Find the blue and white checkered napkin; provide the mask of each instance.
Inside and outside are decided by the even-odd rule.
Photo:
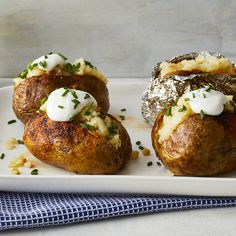
[[[32,193],[22,193],[0,192],[0,229],[3,230],[17,228],[27,228],[43,226],[57,225],[89,221],[120,216],[133,215],[166,211],[200,208],[227,207],[232,206],[236,206],[236,198],[221,198],[199,197],[164,196],[158,196],[154,195],[150,196],[138,195],[129,196],[125,195],[97,195],[75,194],[54,194]]]

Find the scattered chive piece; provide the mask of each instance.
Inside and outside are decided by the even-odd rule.
[[[4,159],[5,155],[5,153],[2,153],[0,157],[0,159]]]
[[[112,135],[117,134],[117,125],[113,122],[112,122],[110,127],[108,129],[110,134]]]
[[[76,99],[78,99],[78,97],[75,91],[71,91],[72,96]]]
[[[192,93],[193,98],[197,97],[195,95],[195,93]]]
[[[185,105],[184,105],[177,111],[180,112],[186,111],[186,109],[187,109]]]
[[[67,60],[69,58],[67,58],[63,55],[60,53],[57,54],[63,58],[61,59]]]
[[[64,107],[65,106],[58,105],[58,109],[59,108],[63,109]]]
[[[156,164],[159,166],[161,166],[161,163],[157,161],[156,160]]]
[[[79,112],[78,112],[72,116],[69,120],[70,121],[76,120],[74,119],[81,113]]]
[[[203,110],[201,110],[200,113],[200,118],[203,120],[205,116],[205,114]]]
[[[152,166],[153,164],[152,160],[151,162],[150,160],[148,163],[147,161],[147,166]]]
[[[38,175],[38,169],[34,169],[31,171],[31,175]]]
[[[27,69],[32,70],[39,64],[37,63],[32,64],[31,62],[30,62],[27,67]]]
[[[211,87],[208,87],[206,90],[206,92],[209,92],[211,89]]]
[[[188,98],[183,99],[186,101],[187,101],[191,100]]]
[[[45,112],[43,110],[39,109],[38,112],[40,113]]]
[[[142,150],[145,148],[143,146],[139,146],[139,149]]]
[[[171,116],[172,114],[171,115],[172,109],[172,108],[173,107],[169,106],[166,111],[165,114],[167,116]]]
[[[86,93],[86,96],[85,94],[84,99],[86,99],[90,98],[90,95]]]
[[[53,52],[49,52],[48,55],[54,54],[53,53]]]
[[[22,140],[17,140],[18,144],[20,144],[24,145],[24,141]]]
[[[80,101],[76,99],[73,99],[72,101],[75,105],[74,104],[74,108],[75,110],[80,103]]]
[[[67,71],[71,74],[73,74],[73,68],[72,64],[68,63],[67,62],[66,67]]]
[[[203,97],[206,98],[205,92],[204,94],[203,92]]]
[[[48,59],[48,56],[46,54],[45,57],[44,55],[45,59]]]
[[[45,96],[41,101],[41,105],[45,104],[45,103],[47,100]]]
[[[120,110],[123,112],[126,111],[126,108],[124,108]]]
[[[28,70],[25,70],[19,74],[19,77],[22,78],[26,78],[27,74],[28,74]]]
[[[85,123],[81,123],[81,127],[87,129],[91,131],[95,131],[97,129],[93,126]]]
[[[141,143],[141,141],[137,141],[136,144],[136,145],[140,145]]]
[[[11,124],[16,123],[16,120],[13,119],[13,120],[8,121],[8,124]]]
[[[125,116],[121,115],[118,117],[122,120],[125,120]]]
[[[77,70],[78,68],[78,71],[81,65],[79,62],[76,66]]]
[[[84,61],[85,65],[89,66],[91,69],[92,69],[97,68],[93,66],[91,62],[87,61]]]
[[[89,111],[85,111],[84,114],[86,116],[90,115],[92,113]]]
[[[44,68],[46,68],[47,64],[48,63],[44,60],[45,61],[40,61],[39,64],[41,66]]]
[[[65,90],[65,92],[61,95],[62,97],[66,96],[69,91],[69,89],[68,88],[64,88]]]
[[[199,89],[198,88],[196,85],[192,85],[192,89],[195,90]]]

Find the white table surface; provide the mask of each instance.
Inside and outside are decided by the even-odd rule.
[[[149,236],[157,235],[173,236],[184,235],[193,236],[197,235],[206,236],[211,235],[218,236],[228,236],[235,235],[236,229],[236,207],[230,208],[206,209],[189,210],[174,212],[169,212],[152,214],[139,216],[123,217],[99,221],[69,225],[41,228],[7,231],[0,233],[2,235],[18,236],[23,235],[46,236],[54,236],[63,235],[70,236],[81,235],[85,236],[89,235],[104,236],[123,236],[130,235],[128,236],[136,235]],[[12,84],[11,80],[0,79],[0,88],[7,85]]]

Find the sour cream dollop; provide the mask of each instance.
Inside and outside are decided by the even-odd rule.
[[[78,90],[65,88],[62,88],[55,90],[49,95],[48,99],[45,104],[47,114],[50,119],[54,121],[64,122],[71,121],[72,118],[79,114],[81,110],[87,106],[93,105],[94,104],[96,105],[97,103],[94,97],[86,92]]]
[[[40,69],[48,72],[52,70],[57,66],[60,65],[64,65],[66,62],[65,58],[62,56],[58,54],[54,53],[46,55],[40,57],[32,62],[31,64],[37,64],[37,67]]]
[[[224,105],[226,101],[226,98],[224,94],[218,91],[205,87],[197,90],[191,91],[185,94],[185,98],[189,98],[189,103],[193,112],[196,113],[200,113],[202,110],[205,114],[215,116],[219,115],[223,112],[224,108]]]

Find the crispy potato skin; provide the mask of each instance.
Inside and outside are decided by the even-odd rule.
[[[130,139],[126,129],[114,117],[110,116],[113,121],[117,124],[119,129],[121,142],[121,146],[117,149],[109,143],[107,139],[95,132],[89,131],[81,127],[79,121],[67,122],[56,122],[49,119],[45,112],[44,113],[36,114],[26,123],[24,134],[24,143],[30,152],[39,159],[49,164],[60,167],[72,172],[83,174],[114,174],[126,165],[130,158],[132,150]]]
[[[167,169],[168,169],[176,175],[181,176],[212,176],[228,172],[232,170],[236,169],[236,114],[223,113],[219,116],[206,116],[204,120],[201,120],[199,113],[190,116],[175,129],[169,137],[161,143],[158,142],[158,131],[162,124],[163,113],[160,113],[156,120],[155,124],[152,130],[152,143],[157,155],[161,160]]]
[[[20,119],[25,124],[29,119],[40,107],[41,100],[45,97],[47,98],[51,92],[58,88],[65,87],[86,91],[87,92],[94,96],[98,103],[98,104],[104,112],[107,112],[109,108],[109,97],[108,90],[105,83],[99,79],[93,76],[83,75],[85,76],[75,75],[65,76],[60,76],[52,74],[47,74],[40,76],[27,78],[14,89],[13,101],[12,105],[15,113],[18,119]]]

